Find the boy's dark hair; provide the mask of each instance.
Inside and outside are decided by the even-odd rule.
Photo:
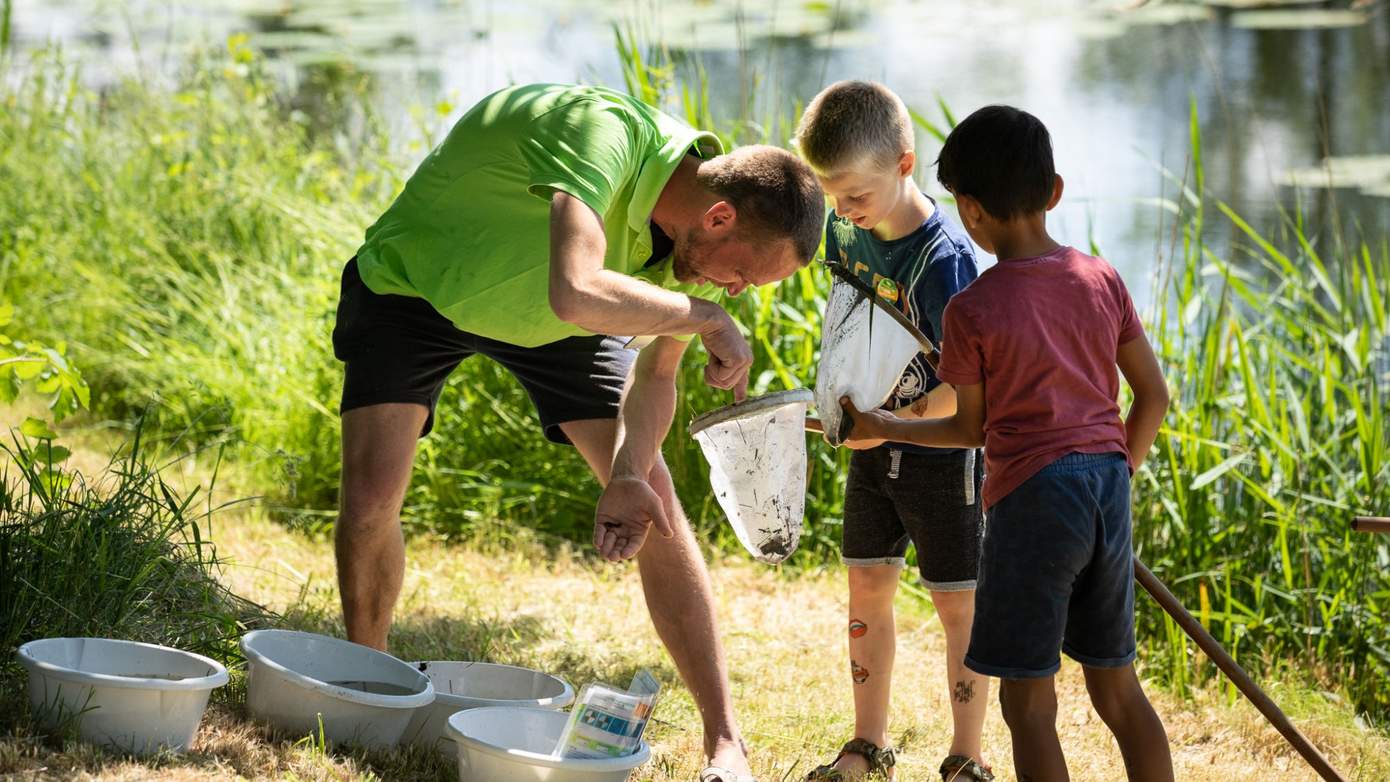
[[[1053,193],[1055,173],[1050,135],[1041,121],[1031,114],[1011,106],[991,105],[977,110],[958,124],[947,137],[936,162],[938,181],[952,193],[969,196],[977,200],[986,212],[997,219],[1006,220],[1022,214],[1045,211]]]

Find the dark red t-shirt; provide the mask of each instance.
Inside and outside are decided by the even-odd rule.
[[[987,509],[1052,461],[1069,453],[1128,452],[1124,426],[1118,405],[1119,377],[1116,362],[1118,345],[1144,335],[1133,304],[1119,273],[1104,260],[1065,246],[1043,256],[999,262],[949,301],[944,315],[942,355],[938,377],[955,386],[984,383],[986,479],[982,498]]]

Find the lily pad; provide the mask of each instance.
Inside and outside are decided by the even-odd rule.
[[[1298,187],[1325,188],[1352,188],[1360,190],[1363,194],[1374,197],[1390,197],[1390,155],[1359,155],[1326,158],[1320,165],[1294,169],[1287,172],[1281,179],[1281,184]]]
[[[1259,11],[1244,11],[1233,14],[1232,25],[1239,28],[1267,30],[1295,30],[1340,28],[1360,26],[1366,22],[1367,17],[1361,12],[1349,10],[1263,10]]]
[[[1210,7],[1240,10],[1267,9],[1298,6],[1322,5],[1326,0],[1202,0],[1202,4]]]

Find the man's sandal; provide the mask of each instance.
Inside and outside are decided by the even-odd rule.
[[[962,755],[950,755],[943,762],[939,769],[943,782],[992,782],[995,778],[990,770],[970,757]]]
[[[809,772],[805,778],[805,782],[848,782],[851,778],[844,771],[833,767],[847,754],[855,754],[863,757],[868,764],[868,768],[861,778],[866,779],[874,778],[889,779],[891,771],[896,762],[893,748],[882,748],[864,739],[855,738],[845,744],[835,759],[828,764],[819,766]]]
[[[702,770],[699,776],[699,782],[756,782],[756,779],[750,775],[743,775],[723,767],[715,766],[709,766]]]

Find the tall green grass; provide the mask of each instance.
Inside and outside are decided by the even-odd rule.
[[[243,631],[269,617],[266,611],[231,593],[216,580],[220,564],[209,536],[212,515],[218,510],[196,492],[186,494],[168,484],[148,458],[137,430],[133,441],[93,479],[62,465],[67,454],[47,436],[32,437],[12,430],[10,443],[0,445],[0,648],[11,650],[30,640],[54,637],[113,637],[164,644],[206,654],[225,661],[241,659],[235,643]],[[8,654],[0,664],[0,681],[13,681],[19,674],[14,658]],[[51,435],[27,426],[30,433]]]
[[[1385,718],[1390,711],[1390,627],[1387,623],[1390,549],[1382,540],[1349,531],[1351,514],[1390,507],[1390,433],[1386,429],[1390,366],[1390,249],[1361,242],[1350,246],[1318,236],[1293,212],[1271,232],[1262,234],[1206,188],[1194,108],[1189,171],[1179,179],[1171,250],[1155,275],[1161,292],[1150,332],[1173,388],[1173,405],[1148,465],[1136,484],[1135,541],[1140,553],[1244,666],[1263,672],[1283,667],[1343,685],[1360,708]],[[1165,673],[1178,688],[1215,672],[1200,661],[1166,616],[1144,611],[1150,659],[1166,659]],[[1204,239],[1208,219],[1227,221],[1240,238],[1227,248],[1211,247]],[[1336,255],[1327,258],[1318,246],[1333,246]]]
[[[53,55],[31,66],[31,75],[0,98],[0,287],[29,334],[48,342],[64,341],[89,371],[95,406],[105,415],[130,418],[153,402],[151,426],[189,448],[222,440],[281,514],[311,526],[330,525],[337,486],[337,403],[340,375],[329,346],[339,270],[413,165],[368,107],[348,69],[334,78],[337,112],[308,117],[265,76],[255,54],[235,40],[227,52],[195,61],[172,93],[129,82],[98,96]],[[1136,543],[1143,557],[1247,667],[1262,674],[1280,668],[1323,682],[1381,720],[1389,716],[1385,569],[1390,552],[1378,539],[1350,537],[1343,521],[1350,512],[1389,508],[1385,391],[1389,366],[1390,253],[1382,235],[1354,245],[1330,246],[1295,214],[1271,231],[1257,231],[1206,190],[1194,131],[1193,164],[1172,204],[1177,217],[1158,277],[1151,331],[1176,399],[1149,465],[1136,479]],[[408,526],[494,542],[520,533],[554,541],[586,541],[597,491],[577,453],[544,444],[526,395],[497,365],[473,358],[450,378],[432,436],[422,441],[405,514]],[[754,393],[805,384],[814,378],[827,278],[811,267],[774,288],[753,290],[730,304],[755,347]],[[797,113],[790,104],[783,114],[717,116],[697,62],[683,62],[622,32],[618,46],[629,90],[734,142],[785,141]],[[683,428],[689,417],[730,401],[700,382],[698,349],[691,348],[666,454],[686,507],[704,537],[719,546],[733,542],[707,488],[706,465]],[[812,442],[806,537],[796,561],[803,567],[833,562],[839,535],[846,456]],[[1141,632],[1150,666],[1180,690],[1211,673],[1157,609],[1141,602]],[[1221,248],[1205,243],[1211,221],[1234,225],[1239,240]]]

